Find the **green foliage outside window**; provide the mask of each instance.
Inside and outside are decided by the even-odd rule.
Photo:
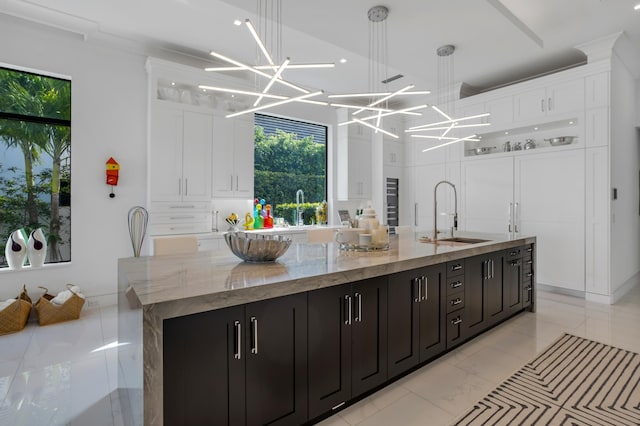
[[[275,134],[266,135],[262,126],[255,126],[255,173],[254,177],[255,197],[259,199],[264,199],[273,206],[274,216],[283,217],[292,224],[297,190],[302,189],[304,193],[305,224],[310,224],[315,215],[315,209],[326,197],[326,145],[314,142],[313,136],[300,138],[294,133],[287,133],[278,129]]]

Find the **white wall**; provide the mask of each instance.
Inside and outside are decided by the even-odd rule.
[[[66,264],[47,266],[38,270],[9,271],[0,269],[0,299],[15,297],[24,282],[32,296],[38,297],[41,292],[36,286],[42,285],[55,292],[63,289],[66,283],[75,283],[88,295],[100,295],[116,292],[118,258],[131,256],[132,252],[127,225],[127,212],[134,205],[144,205],[146,185],[146,73],[144,67],[145,56],[105,47],[96,41],[84,41],[79,36],[48,28],[0,14],[0,62],[68,76],[72,78],[72,196],[72,261]],[[112,155],[121,165],[119,185],[115,188],[116,198],[108,198],[110,188],[105,183],[105,162]]]
[[[611,213],[612,217],[611,234],[611,292],[613,293],[628,280],[638,273],[638,259],[640,259],[640,226],[638,184],[640,165],[640,142],[636,128],[637,122],[635,77],[616,53],[612,57],[611,94],[611,186],[618,189],[618,199],[611,201]]]

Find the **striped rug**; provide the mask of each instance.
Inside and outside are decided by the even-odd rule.
[[[565,334],[543,352],[478,402],[453,424],[458,425],[607,425],[613,426],[630,425],[640,425],[640,355],[632,352],[571,335]]]

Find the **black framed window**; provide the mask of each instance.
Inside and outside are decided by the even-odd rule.
[[[7,266],[5,248],[9,235],[19,229],[26,240],[32,231],[42,228],[47,244],[46,263],[71,261],[71,203],[70,196],[71,174],[71,80],[0,66],[0,255],[0,267]],[[27,257],[24,265],[30,265]]]

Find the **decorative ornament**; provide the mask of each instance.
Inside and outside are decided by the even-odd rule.
[[[46,239],[44,233],[41,228],[37,228],[36,230],[32,231],[28,239],[27,245],[28,259],[31,267],[42,267],[44,264],[47,252],[47,248]]]
[[[11,233],[7,241],[5,249],[5,257],[10,269],[22,269],[27,253],[27,248],[25,239],[22,230],[16,230]]]
[[[110,198],[114,198],[115,194],[113,191],[113,186],[117,186],[118,182],[120,165],[112,156],[106,161],[106,184],[111,186],[111,192],[109,195]]]

